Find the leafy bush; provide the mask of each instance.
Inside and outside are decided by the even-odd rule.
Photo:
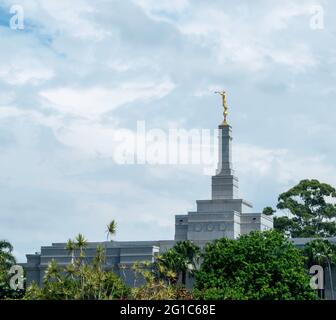
[[[205,249],[204,258],[200,271],[196,273],[196,285],[194,293],[195,297],[203,299],[228,299],[279,300],[296,299],[303,300],[316,298],[316,294],[309,286],[309,279],[304,266],[304,258],[300,251],[281,234],[275,231],[258,232],[260,231],[241,236],[238,240],[231,240],[226,238],[220,239],[208,244]]]

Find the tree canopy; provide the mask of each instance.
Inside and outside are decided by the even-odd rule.
[[[241,236],[238,240],[234,240],[223,238],[210,243],[205,247],[204,258],[200,271],[196,273],[196,292],[198,297],[205,299],[231,299],[235,300],[248,299],[259,300],[316,299],[316,293],[309,287],[309,277],[306,272],[304,264],[304,258],[299,249],[295,248],[293,244],[288,241],[284,235],[273,230],[261,232],[257,231]]]
[[[23,290],[14,290],[10,287],[9,283],[10,279],[9,271],[12,266],[16,264],[16,260],[13,254],[13,247],[10,242],[4,240],[0,240],[0,299],[9,298],[20,298],[23,294]]]
[[[303,252],[307,259],[306,263],[308,268],[313,265],[320,265],[325,268],[328,264],[328,263],[332,264],[336,264],[336,246],[325,239],[316,239],[304,245]]]
[[[269,207],[265,207],[262,212],[263,214],[268,215],[269,215],[269,216],[274,214],[274,213],[277,211],[272,208],[273,207],[267,206]]]
[[[186,282],[187,273],[193,274],[196,268],[200,254],[200,249],[194,244],[190,241],[180,241],[173,247],[157,257],[155,265],[155,268],[159,277],[165,278],[171,282],[175,283],[180,275],[181,277],[181,281],[184,286]]]
[[[289,211],[290,215],[289,216],[274,217],[274,228],[285,233],[291,237],[329,237],[336,236],[336,225],[335,221],[336,213],[336,204],[332,202],[336,200],[336,192],[335,188],[325,183],[322,183],[317,180],[302,180],[301,182],[286,192],[282,193],[279,197],[277,207],[279,209]]]

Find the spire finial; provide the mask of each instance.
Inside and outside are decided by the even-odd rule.
[[[223,90],[221,91],[215,91],[215,94],[218,94],[222,96],[222,102],[224,110],[223,112],[224,118],[223,123],[221,124],[225,125],[228,125],[227,118],[228,114],[227,101],[226,99],[227,95],[225,91]]]

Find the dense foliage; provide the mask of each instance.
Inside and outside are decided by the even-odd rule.
[[[42,288],[33,283],[27,289],[23,299],[40,300],[38,299],[57,300],[77,299],[81,300],[136,299],[150,300],[169,299],[252,299],[256,300],[317,299],[316,292],[309,287],[310,276],[306,272],[312,264],[329,265],[336,262],[336,246],[323,239],[313,241],[300,250],[287,240],[285,234],[274,231],[256,232],[241,236],[238,240],[223,238],[207,244],[202,252],[196,245],[189,241],[178,242],[174,247],[157,256],[155,262],[138,262],[129,270],[129,266],[120,266],[122,273],[133,271],[136,287],[128,288],[119,276],[106,266],[106,247],[98,246],[93,260],[87,259],[85,254],[88,243],[83,234],[78,234],[76,238],[68,240],[66,246],[71,262],[65,266],[60,266],[53,259],[49,264],[45,274]],[[11,290],[8,285],[8,270],[15,262],[12,252],[13,248],[8,242],[0,241],[0,298],[20,298],[19,292]],[[187,275],[195,277],[196,283],[194,291],[186,290]],[[112,238],[116,232],[116,224],[114,220],[107,227],[108,238]],[[264,211],[271,214],[273,209],[268,207]]]
[[[104,270],[105,258],[105,251],[103,247],[99,246],[97,248],[95,257],[91,263],[86,263],[85,255],[86,239],[79,233],[75,241],[69,240],[66,247],[71,255],[71,263],[64,268],[60,267],[53,259],[49,264],[44,277],[43,285],[41,288],[34,284],[29,287],[26,292],[25,299],[36,300],[69,300],[67,299],[76,300],[100,300],[121,299],[129,296],[129,290],[118,276],[110,270]],[[80,254],[75,254],[77,250]]]
[[[208,244],[205,249],[203,262],[200,270],[196,275],[196,288],[195,293],[197,297],[205,299],[249,299],[264,300],[311,299],[315,299],[316,295],[309,285],[309,279],[304,266],[304,258],[300,251],[281,234],[275,231],[266,231],[264,232],[251,232],[250,234],[241,236],[238,240],[231,240],[226,238],[220,239]]]
[[[332,244],[326,239],[315,239],[304,246],[303,252],[307,259],[307,267],[314,265],[320,265],[325,268],[329,264],[336,264],[336,245]]]
[[[0,242],[0,299],[13,299],[22,297],[23,293],[23,290],[14,290],[9,286],[10,280],[10,276],[9,271],[12,266],[16,264],[16,261],[12,253],[13,249],[12,245],[8,241],[2,240]]]
[[[299,184],[279,196],[277,207],[279,209],[289,211],[290,217],[286,216],[276,217],[274,219],[274,228],[285,233],[291,237],[327,237],[336,236],[336,225],[334,220],[336,216],[336,204],[334,203],[336,199],[336,189],[325,183],[321,183],[317,180],[302,180]]]
[[[162,274],[162,277],[157,277],[156,271],[154,271],[156,266],[154,266],[154,270],[152,264],[148,262],[143,263],[135,263],[132,269],[135,272],[135,276],[139,278],[142,284],[132,289],[130,298],[138,300],[188,300],[193,298],[191,293],[182,285],[165,281],[169,276]]]
[[[194,244],[190,241],[181,241],[176,244],[173,248],[169,249],[165,252],[157,257],[154,267],[156,274],[159,278],[164,279],[168,281],[168,283],[176,283],[180,277],[183,286],[186,284],[186,280],[188,273],[192,276],[196,269],[199,262],[200,254],[200,249]]]
[[[273,207],[267,206],[269,207],[265,207],[262,212],[264,215],[268,215],[270,216],[272,215],[277,211],[272,208]]]

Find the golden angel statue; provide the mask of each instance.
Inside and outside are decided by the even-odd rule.
[[[224,119],[223,123],[224,125],[228,125],[227,119],[228,113],[226,94],[226,92],[224,91],[215,91],[215,94],[218,94],[222,96],[222,102],[224,110],[223,115],[224,115]]]

